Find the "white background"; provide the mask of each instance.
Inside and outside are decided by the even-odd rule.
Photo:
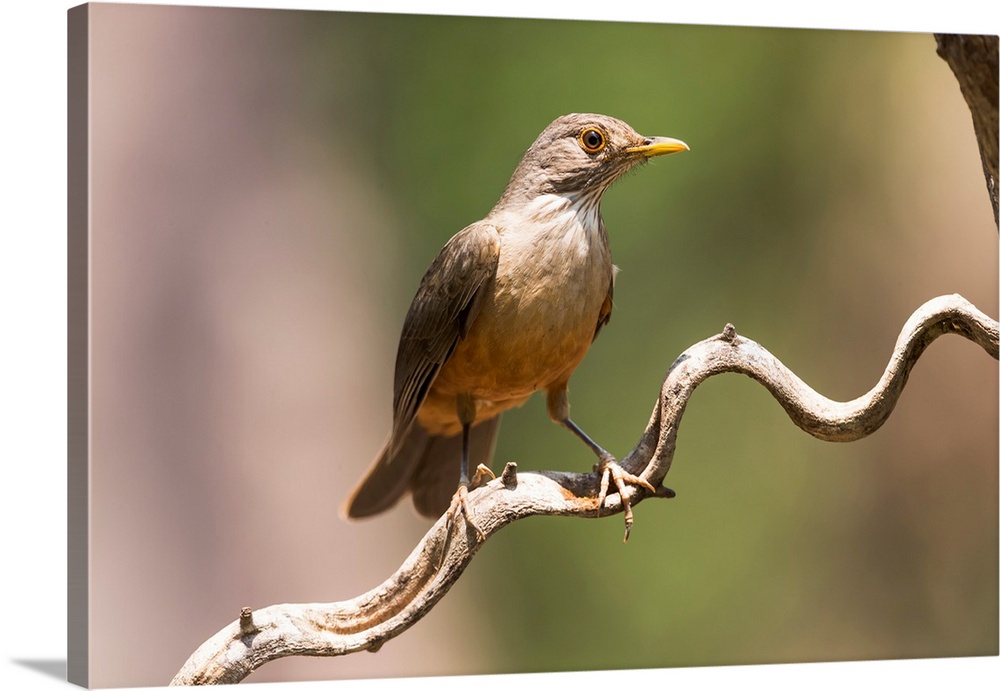
[[[50,0],[5,2],[0,29],[3,106],[0,110],[3,125],[0,269],[0,302],[3,327],[0,338],[0,438],[3,556],[0,568],[0,689],[49,689],[66,685],[52,674],[66,658],[66,469],[66,160],[66,12],[73,3]],[[605,19],[736,25],[851,28],[929,32],[998,33],[996,2],[966,0],[920,4],[841,0],[821,8],[772,0],[752,2],[709,0],[679,5],[620,0],[614,3],[492,0],[475,3],[477,15]],[[563,681],[620,687],[645,683],[679,688],[730,685],[822,689],[905,685],[910,689],[992,688],[1000,676],[1000,664],[997,657],[980,659],[667,670],[566,675]],[[455,14],[472,4],[444,1],[270,2],[163,3]],[[521,675],[516,677],[452,678],[434,681],[434,688],[502,688],[512,683],[533,688],[552,687],[553,675]],[[399,680],[339,684],[338,688],[382,689],[400,686]],[[135,631],[137,645],[157,645],[155,621],[147,631]],[[278,689],[327,688],[332,683],[266,685]],[[420,680],[406,685],[430,688],[429,681]]]

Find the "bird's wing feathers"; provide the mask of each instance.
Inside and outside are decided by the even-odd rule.
[[[495,276],[500,252],[500,238],[497,229],[488,223],[478,222],[467,227],[451,238],[431,264],[423,278],[404,321],[396,362],[394,390],[394,413],[393,438],[400,438],[412,422],[438,372],[453,350],[458,341],[467,334],[481,307],[484,286],[490,283]]]

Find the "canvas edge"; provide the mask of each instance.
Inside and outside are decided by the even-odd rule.
[[[89,244],[89,6],[85,4],[70,8],[67,14],[67,380],[67,681],[87,688],[89,680],[89,546],[90,529],[89,460],[89,382]]]

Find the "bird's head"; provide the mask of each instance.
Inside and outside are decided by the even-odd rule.
[[[683,151],[689,148],[684,142],[666,137],[648,137],[639,134],[625,122],[605,115],[573,113],[559,117],[544,129],[524,155],[513,175],[501,201],[518,199],[529,200],[541,194],[555,194],[599,198],[616,179],[637,165],[653,157]]]

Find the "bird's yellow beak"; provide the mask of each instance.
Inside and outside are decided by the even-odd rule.
[[[641,145],[626,148],[624,152],[640,154],[648,158],[689,150],[689,146],[684,142],[677,139],[666,137],[650,137]]]

